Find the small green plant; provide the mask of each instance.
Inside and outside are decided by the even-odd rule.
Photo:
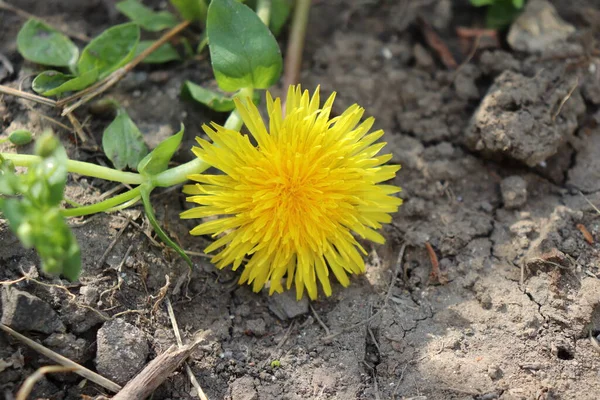
[[[511,24],[517,17],[524,5],[525,0],[470,0],[471,4],[476,7],[487,7],[486,16],[486,25],[491,28],[496,29],[501,29]]]
[[[29,130],[16,130],[9,133],[8,137],[0,138],[0,144],[7,142],[9,142],[16,146],[23,146],[30,143],[33,139],[33,135]]]
[[[104,132],[102,146],[116,169],[68,159],[63,148],[54,136],[45,133],[36,144],[36,156],[0,152],[0,209],[23,244],[38,250],[44,270],[76,280],[81,268],[80,250],[64,218],[125,209],[141,201],[148,220],[158,236],[192,266],[190,258],[159,226],[149,196],[156,187],[169,187],[191,180],[182,190],[196,207],[183,212],[179,217],[203,220],[189,232],[193,235],[210,235],[215,241],[204,251],[218,253],[211,259],[218,269],[230,266],[235,270],[245,263],[239,282],[249,284],[258,292],[270,281],[270,293],[282,291],[295,283],[297,299],[306,292],[311,299],[317,298],[319,285],[327,296],[331,295],[330,272],[344,287],[351,283],[347,275],[363,273],[365,251],[354,235],[382,244],[386,239],[378,232],[403,202],[395,195],[401,188],[381,183],[393,179],[400,165],[386,165],[392,154],[378,155],[386,144],[377,141],[384,134],[382,130],[371,131],[374,118],[362,119],[365,110],[356,104],[332,118],[335,92],[322,104],[319,87],[311,94],[292,83],[284,100],[266,95],[266,105],[269,122],[265,123],[254,102],[256,92],[278,83],[283,67],[281,53],[268,20],[282,1],[256,0],[256,11],[235,0],[212,0],[206,9],[202,0],[172,0],[184,18],[206,20],[206,34],[212,67],[219,93],[186,81],[183,91],[207,106],[231,113],[223,126],[213,123],[202,128],[211,141],[197,137],[198,146],[192,149],[196,159],[169,169],[169,162],[182,141],[184,129],[160,143],[154,150],[148,151],[134,122],[117,103],[117,116]],[[36,22],[26,27],[22,39],[36,36],[30,31],[43,29],[45,36],[57,38],[54,65],[70,69],[75,75],[67,80],[47,72],[35,78],[39,87],[46,84],[44,93],[78,82],[87,74],[110,82],[129,68],[139,40],[139,26],[154,29],[166,28],[175,23],[171,15],[146,9],[134,0],[119,3],[119,9],[135,21],[110,28],[88,44],[81,54],[57,32]],[[130,190],[94,204],[61,209],[67,172],[131,185]],[[310,0],[298,0],[296,21],[307,21]],[[174,33],[191,22],[187,20],[168,32]],[[16,174],[15,166],[28,168],[27,174]],[[210,166],[220,170],[218,175],[204,173]],[[28,55],[39,61],[42,56],[34,51]],[[250,135],[240,132],[244,123]],[[76,103],[66,108],[63,113],[72,111]],[[119,51],[113,52],[114,43],[119,43]],[[122,171],[126,167],[138,172]]]

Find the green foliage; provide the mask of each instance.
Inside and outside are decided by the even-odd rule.
[[[480,7],[487,6],[486,17],[486,25],[491,28],[498,29],[503,28],[511,24],[519,14],[524,5],[525,0],[469,0],[473,6]]]
[[[127,23],[114,26],[106,30],[93,40],[85,47],[77,64],[77,68],[80,75],[93,70],[97,68],[98,74],[98,79],[102,79],[127,63],[133,58],[140,38],[140,30],[138,25],[134,23]]]
[[[138,1],[136,0],[124,0],[116,4],[116,8],[133,22],[139,25],[142,29],[154,32],[174,27],[178,22],[177,18],[171,13],[166,11],[155,12]]]
[[[32,82],[32,89],[37,92],[45,96],[52,96],[61,94],[66,92],[82,90],[97,81],[98,75],[98,69],[93,69],[78,76],[64,74],[60,72],[51,70],[45,71],[38,75]]]
[[[8,139],[11,143],[17,146],[22,146],[28,144],[32,141],[33,137],[33,136],[31,132],[27,130],[22,129],[20,130],[16,130],[10,133]]]
[[[131,168],[135,168],[139,163],[148,153],[148,148],[144,141],[141,133],[124,109],[119,108],[116,117],[103,133],[102,144],[105,154],[117,169],[121,170],[127,167]]]
[[[17,38],[17,49],[25,59],[39,64],[58,67],[72,67],[78,59],[79,51],[76,45],[66,36],[40,21],[35,19],[29,19],[23,26],[19,32]]]
[[[222,90],[232,92],[244,88],[265,89],[270,87],[279,79],[282,69],[282,62],[281,53],[277,42],[270,31],[250,8],[233,0],[212,0],[208,11],[207,24],[207,30],[212,66],[218,85]]]
[[[137,168],[140,173],[147,176],[154,176],[164,171],[168,168],[168,164],[181,142],[184,132],[184,126],[182,124],[179,132],[163,141],[151,152],[139,162]]]
[[[230,111],[235,109],[235,104],[232,98],[202,87],[190,81],[186,81],[182,87],[182,95],[190,98],[216,111],[223,112]]]
[[[176,8],[184,19],[192,21],[205,21],[207,14],[207,0],[170,0],[171,4]]]
[[[61,214],[59,206],[62,200],[67,176],[67,158],[64,149],[53,135],[46,132],[36,144],[38,154],[42,157],[40,162],[29,167],[26,174],[17,175],[12,163],[0,158],[0,209],[8,221],[11,228],[26,248],[35,248],[40,256],[43,271],[54,274],[62,274],[70,280],[77,280],[81,267],[80,250],[76,240]]]
[[[0,144],[7,142],[7,141],[11,143],[16,146],[20,146],[28,144],[32,141],[32,134],[30,131],[21,129],[23,130],[16,130],[10,133],[8,137],[0,138]]]
[[[105,31],[87,45],[79,56],[79,50],[67,37],[41,22],[31,18],[24,25],[19,32],[17,40],[18,49],[25,59],[45,65],[60,67],[69,67],[71,74],[51,70],[43,72],[36,77],[32,85],[35,91],[45,96],[53,96],[68,92],[78,91],[87,88],[98,80],[102,79],[131,60],[136,53],[139,41],[140,33],[139,26],[134,23],[121,24],[110,28]],[[161,47],[153,60],[169,59],[174,57],[173,53],[174,49]]]
[[[180,60],[181,58],[179,54],[173,46],[169,43],[165,43],[144,59],[143,63],[154,64],[163,63]],[[149,41],[144,40],[139,42],[136,51],[136,56],[141,53],[149,47],[155,42]]]

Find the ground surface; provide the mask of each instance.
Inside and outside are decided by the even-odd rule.
[[[369,247],[368,274],[354,279],[348,290],[337,286],[332,297],[301,305],[235,285],[237,273],[215,270],[205,258],[194,257],[197,266],[190,275],[184,263],[149,237],[148,224],[138,210],[71,221],[83,252],[84,271],[78,284],[37,275],[36,253],[22,249],[5,224],[0,225],[0,280],[18,279],[25,270],[36,279],[2,287],[3,312],[8,315],[7,304],[37,305],[42,315],[24,315],[27,335],[120,383],[175,341],[164,303],[155,304],[168,275],[170,297],[185,340],[200,332],[205,341],[189,362],[209,399],[253,400],[282,399],[596,399],[600,390],[600,349],[589,337],[600,334],[599,215],[585,199],[600,206],[600,116],[600,80],[594,42],[600,7],[594,1],[554,2],[563,18],[577,29],[566,44],[548,46],[542,55],[513,51],[506,43],[486,49],[484,39],[471,61],[454,70],[446,67],[426,40],[417,18],[419,14],[441,34],[460,65],[468,56],[473,40],[462,49],[455,28],[481,26],[482,15],[464,3],[447,0],[397,1],[314,1],[301,81],[310,89],[320,83],[324,92],[338,91],[337,111],[357,101],[377,118],[376,127],[383,128],[395,161],[404,165],[395,182],[403,187],[406,202],[385,232],[387,245]],[[152,146],[185,122],[187,144],[199,133],[200,123],[225,118],[178,99],[183,80],[212,85],[207,59],[159,67],[137,69],[109,93],[123,103]],[[120,20],[111,1],[12,1],[16,5],[51,22],[92,36]],[[0,391],[9,397],[35,369],[50,362],[0,332]],[[193,223],[178,220],[177,215],[186,205],[178,190],[155,195],[158,218],[186,249],[200,252],[208,242],[186,235]],[[54,111],[7,96],[0,97],[0,123],[5,130],[24,126],[38,132],[52,124],[39,115],[58,117]],[[16,34],[23,21],[12,13],[0,11],[0,51],[16,67],[13,76],[0,69],[1,83],[15,87],[37,67],[21,60],[15,48]],[[45,378],[35,387],[35,398],[71,399],[102,394],[103,390],[70,374]],[[70,180],[67,195],[78,202],[91,202],[113,185],[79,178]],[[187,375],[179,371],[154,394],[154,399],[194,399]],[[106,163],[101,154],[72,144],[72,134],[55,126],[73,158]],[[110,118],[83,107],[77,113],[98,140]],[[438,253],[443,285],[432,279],[426,242]],[[179,162],[190,158],[189,145],[178,154]],[[586,242],[582,226],[597,240]],[[407,245],[401,265],[397,260],[403,244]]]

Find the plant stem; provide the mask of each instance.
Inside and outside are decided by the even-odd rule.
[[[302,61],[302,56],[311,3],[311,0],[297,0],[296,3],[290,36],[287,49],[285,61],[283,82],[285,88],[298,83]]]
[[[141,187],[139,186],[135,188],[116,196],[95,204],[69,209],[61,210],[63,216],[68,217],[80,216],[103,212],[121,205],[128,202],[133,199],[141,197]]]
[[[258,0],[256,9],[256,13],[261,20],[262,20],[265,25],[269,26],[270,17],[271,11],[271,5],[272,1],[270,0]]]
[[[110,181],[120,182],[125,184],[138,185],[144,182],[146,178],[141,175],[136,173],[126,172],[85,162],[71,160],[67,160],[67,170],[72,173],[98,178]],[[17,166],[24,167],[28,167],[41,162],[41,157],[33,155],[26,155],[10,153],[0,153],[0,156],[7,160],[11,161]]]
[[[57,104],[57,102],[51,99],[36,95],[9,87],[4,85],[0,85],[0,93],[2,93],[18,97],[25,98],[23,99],[34,101],[43,104],[55,107]]]
[[[191,161],[173,168],[167,170],[159,174],[153,179],[153,183],[158,187],[170,187],[187,181],[189,175],[203,172],[211,166],[209,165],[199,158],[196,158]]]

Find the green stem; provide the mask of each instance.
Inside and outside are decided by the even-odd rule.
[[[199,158],[195,158],[195,159],[186,163],[167,170],[161,173],[154,178],[153,179],[153,183],[158,187],[168,187],[183,183],[183,182],[187,181],[189,175],[203,172],[211,166],[209,165]]]
[[[309,16],[311,0],[297,0],[294,13],[289,41],[286,53],[283,82],[285,88],[298,83],[300,74],[304,44]]]
[[[97,165],[90,163],[72,160],[67,160],[67,170],[72,173],[98,178],[110,181],[120,182],[125,184],[138,185],[144,182],[145,178],[140,174],[121,171],[114,169]],[[29,167],[42,161],[39,156],[8,153],[0,153],[0,157],[10,160],[17,166],[24,167]]]
[[[271,5],[272,1],[270,0],[258,0],[256,9],[256,13],[263,23],[267,26],[269,26],[271,10]]]
[[[141,190],[139,186],[135,188],[116,196],[95,204],[74,208],[62,210],[62,215],[66,217],[82,216],[106,211],[112,208],[114,208],[135,198],[140,196]]]

